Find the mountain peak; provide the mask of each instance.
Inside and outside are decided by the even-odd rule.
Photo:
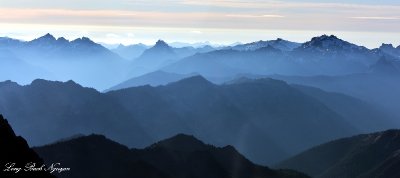
[[[56,41],[56,38],[52,35],[49,33],[45,34],[45,35],[35,39],[30,42],[45,43],[51,43]]]
[[[394,49],[393,45],[392,44],[388,44],[382,43],[380,47],[378,48],[381,49]]]
[[[63,37],[59,37],[57,40],[57,41],[62,42],[70,42],[68,40]]]
[[[329,36],[325,34],[323,35],[318,37],[314,37],[310,40],[313,41],[328,41],[326,40],[331,41],[344,41],[340,39],[334,35],[331,35]]]
[[[156,48],[170,48],[170,46],[164,41],[160,39],[161,40],[158,40],[154,46]]]
[[[198,86],[211,85],[209,84],[213,85],[213,84],[202,76],[200,75],[196,75],[194,76],[188,77],[184,79],[180,80],[176,82],[171,83],[170,85],[183,85]]]
[[[67,82],[57,81],[53,81],[42,79],[36,79],[31,82],[30,86],[37,87],[56,87],[54,86],[67,87],[74,88],[76,87],[81,88],[82,86],[71,80],[65,81]]]
[[[55,40],[57,39],[52,35],[49,33],[48,33],[43,36],[38,38],[40,39],[40,38],[44,39],[48,39]]]
[[[316,37],[314,37],[309,41],[305,43],[300,47],[302,48],[306,48],[323,50],[324,51],[328,50],[331,51],[335,51],[339,49],[348,49],[359,48],[358,46],[350,43],[339,38],[334,35],[330,35],[330,36],[324,34],[324,35]]]
[[[17,83],[10,80],[5,80],[7,81],[0,82],[0,87],[6,86],[9,87],[17,87],[21,86]]]
[[[97,44],[90,39],[91,38],[85,37],[80,37],[82,38],[78,38],[72,41],[72,43],[89,44]]]
[[[196,151],[203,150],[207,148],[207,145],[193,136],[192,135],[178,134],[172,137],[158,142],[150,146],[148,149],[152,149],[161,148],[179,151],[190,152]]]
[[[265,41],[261,40],[254,42],[244,44],[240,44],[229,48],[236,50],[243,51],[253,51],[257,50],[261,48],[267,47],[269,46],[282,51],[290,51],[299,46],[301,45],[298,43],[288,41],[281,38],[277,38],[276,40],[271,40]]]

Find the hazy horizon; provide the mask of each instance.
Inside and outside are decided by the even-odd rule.
[[[153,46],[158,40],[164,41],[170,45],[174,46],[175,42],[179,47],[186,44],[189,46],[195,46],[201,44],[216,46],[229,46],[233,45],[250,43],[260,41],[266,41],[275,40],[279,38],[285,40],[292,41],[290,42],[304,43],[311,40],[314,37],[318,37],[324,35],[328,36],[333,35],[343,40],[360,46],[364,46],[370,49],[378,48],[383,44],[391,44],[395,47],[400,46],[400,44],[393,43],[377,42],[377,46],[371,46],[365,45],[359,42],[354,41],[350,41],[346,38],[334,34],[326,33],[316,34],[315,36],[309,35],[303,35],[304,40],[300,41],[301,40],[292,40],[284,38],[278,36],[276,37],[272,35],[268,38],[257,39],[246,41],[235,41],[223,43],[215,42],[213,40],[193,41],[180,41],[166,40],[162,38],[155,38],[145,42],[122,43],[124,41],[118,42],[119,41],[109,42],[99,41],[88,36],[84,36],[76,37],[69,38],[65,36],[57,36],[49,32],[40,35],[26,39],[16,37],[8,36],[0,36],[1,37],[10,38],[22,41],[31,41],[46,35],[47,34],[51,35],[57,39],[62,37],[69,41],[72,41],[79,38],[86,37],[92,40],[96,43],[100,44],[107,48],[112,49],[116,48],[119,45],[129,46],[130,45],[143,44],[149,47]],[[348,34],[350,38],[351,34]]]
[[[204,1],[182,0],[155,1],[151,2],[145,1],[121,0],[114,1],[111,5],[104,0],[97,1],[91,0],[84,1],[70,0],[53,1],[41,0],[33,2],[25,0],[2,2],[0,9],[0,35],[25,40],[31,40],[46,33],[50,33],[57,37],[63,36],[69,39],[73,39],[85,36],[90,38],[99,43],[115,44],[120,43],[125,45],[138,43],[153,44],[160,38],[168,42],[181,42],[192,43],[208,41],[213,43],[226,45],[237,42],[244,43],[261,40],[269,40],[280,38],[296,42],[303,42],[308,40],[312,37],[324,34],[332,34],[351,42],[371,48],[379,47],[383,43],[390,43],[396,46],[400,45],[400,38],[398,34],[400,27],[400,3],[392,0],[378,1],[361,1],[357,0],[345,1],[319,1],[315,0],[301,1],[280,1],[274,0],[260,1],[256,0],[248,1],[238,0]]]

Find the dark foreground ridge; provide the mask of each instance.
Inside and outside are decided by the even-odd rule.
[[[358,177],[391,178],[396,178],[400,177],[400,130],[388,130],[386,131],[360,135],[336,140],[310,149],[281,163],[278,167],[294,169],[304,172],[314,177],[327,178],[335,177],[348,178]]]
[[[24,170],[26,165],[30,163],[34,163],[37,165],[34,167],[39,167],[43,164],[43,160],[30,148],[24,138],[16,135],[6,119],[5,120],[1,114],[0,117],[0,178],[17,177],[27,177],[32,178],[36,177],[41,178],[51,178],[56,177],[45,171],[28,171]],[[17,172],[16,168],[23,168]]]
[[[101,135],[91,135],[78,138],[41,147],[34,149],[44,158],[46,162],[59,161],[66,165],[70,165],[73,170],[64,174],[60,174],[60,178],[66,177],[71,178],[84,178],[88,177],[107,178],[112,177],[117,178],[121,177],[140,178],[214,178],[296,178],[309,177],[301,173],[290,170],[273,170],[266,167],[260,166],[254,164],[238,153],[234,147],[228,146],[220,148],[205,144],[201,141],[192,136],[180,134],[170,138],[156,143],[144,149],[129,149],[125,146],[115,142]]]

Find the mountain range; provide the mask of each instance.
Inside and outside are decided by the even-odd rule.
[[[349,96],[325,92],[321,90],[306,87],[292,86],[278,80],[266,79],[251,80],[247,79],[236,81],[230,84],[216,85],[199,76],[194,76],[163,86],[154,87],[148,86],[142,86],[102,93],[90,88],[85,88],[71,81],[63,83],[40,80],[36,80],[29,85],[21,86],[10,81],[0,83],[0,112],[7,116],[18,132],[26,136],[31,145],[40,145],[77,134],[97,133],[106,135],[110,138],[131,147],[141,148],[155,141],[169,137],[178,133],[191,134],[213,145],[233,145],[242,153],[251,160],[257,163],[268,164],[282,160],[313,145],[337,138],[363,132],[395,127],[394,119],[368,104]]]
[[[273,46],[271,41],[264,42],[262,41],[251,44],[247,44],[236,47],[214,51],[207,53],[190,56],[163,68],[164,71],[183,74],[192,73],[198,73],[207,77],[212,76],[230,76],[242,73],[262,75],[280,74],[283,75],[342,75],[368,72],[370,66],[376,63],[384,54],[381,50],[371,50],[342,40],[332,35],[330,36],[324,35],[319,37],[315,37],[295,48],[289,51],[283,49],[278,45]],[[246,49],[246,46],[254,49],[250,50],[234,50],[237,49]],[[295,46],[296,44],[285,42]],[[284,41],[280,39],[275,41]]]
[[[191,46],[179,47],[172,47],[161,40],[151,47],[139,44],[128,46],[121,45],[115,49],[110,50],[85,37],[80,38],[70,41],[62,37],[57,39],[49,33],[32,41],[22,41],[5,37],[0,38],[0,50],[6,50],[7,55],[2,55],[1,64],[10,65],[6,61],[24,61],[15,65],[24,74],[17,77],[11,72],[4,73],[4,79],[11,79],[24,85],[37,78],[62,81],[73,80],[85,86],[95,88],[99,90],[104,90],[130,79],[136,77],[160,70],[170,73],[189,75],[195,73],[203,75],[209,79],[221,77],[231,78],[239,74],[266,75],[278,74],[283,75],[343,75],[368,72],[370,67],[376,63],[382,56],[393,62],[399,59],[399,47],[396,48],[389,44],[383,44],[380,48],[370,49],[347,42],[335,36],[322,35],[303,43],[292,42],[279,38],[275,40],[261,41],[227,47],[212,47],[207,45],[195,48]]]
[[[254,164],[241,155],[235,148],[231,146],[217,147],[205,144],[199,140],[192,136],[181,134],[172,137],[153,144],[143,149],[130,149],[101,135],[93,135],[85,136],[40,147],[33,148],[49,163],[59,161],[66,165],[70,165],[72,171],[60,174],[59,178],[66,177],[71,177],[75,178],[86,177],[126,177],[169,178],[203,177],[212,178],[243,178],[241,177],[256,178],[260,177],[267,178],[304,178],[309,177],[304,174],[290,170],[274,170]]]
[[[78,171],[59,175],[63,177],[112,177],[205,177],[305,177],[299,172],[288,170],[274,170],[265,166],[269,165],[301,171],[314,177],[398,177],[398,130],[400,123],[400,48],[389,44],[383,44],[379,48],[371,49],[348,42],[333,35],[321,35],[303,43],[298,43],[280,39],[221,47],[203,46],[199,47],[185,46],[175,47],[159,39],[154,46],[136,45],[108,49],[86,37],[70,40],[48,34],[30,41],[22,41],[5,37],[0,39],[0,104],[0,112],[9,119],[0,118],[0,150],[0,164],[9,156],[16,157],[23,156],[39,163],[44,163],[28,146],[33,146],[47,164],[61,159]],[[17,137],[10,125],[27,140]],[[87,162],[94,163],[85,171]]]
[[[59,80],[64,81],[72,79],[86,86],[90,86],[98,88],[106,88],[116,83],[115,82],[123,79],[124,73],[120,70],[125,66],[126,61],[118,55],[112,52],[106,48],[92,41],[88,38],[84,37],[69,41],[62,37],[57,39],[50,34],[47,34],[31,41],[21,41],[9,39],[5,40],[0,40],[0,49],[9,51],[10,54],[23,61],[28,64],[37,67],[22,72],[18,74],[22,79],[16,81],[26,84],[25,82],[29,80],[29,84],[32,80],[32,75],[38,78],[45,78],[51,80]],[[9,74],[5,73],[4,78],[13,79]],[[6,57],[9,61],[14,58]],[[20,67],[20,65],[14,65],[16,68]],[[43,73],[48,75],[37,75]],[[41,71],[36,71],[37,69],[41,69]]]

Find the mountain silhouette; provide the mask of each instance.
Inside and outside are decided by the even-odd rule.
[[[182,58],[190,56],[199,53],[203,53],[215,50],[214,48],[209,46],[199,47],[201,48],[188,47],[174,48],[170,46],[163,40],[158,40],[154,46],[146,50],[138,57],[134,59],[131,63],[130,73],[127,75],[135,77],[141,75],[158,70],[168,65],[178,61]]]
[[[195,55],[187,57],[165,67],[162,70],[169,72],[182,74],[197,73],[207,77],[232,76],[243,73],[257,75],[270,75],[274,74],[289,75],[341,75],[365,72],[369,71],[369,66],[375,63],[384,54],[351,43],[343,40],[335,36],[322,35],[322,36],[312,38],[310,41],[297,45],[292,45],[291,51],[276,44],[285,44],[284,40],[280,39],[273,41],[261,41],[237,46]]]
[[[264,41],[260,40],[260,41],[250,43],[237,45],[229,48],[236,50],[245,51],[249,50],[253,51],[264,47],[270,46],[277,49],[284,51],[290,51],[300,46],[301,45],[300,43],[292,42],[279,38],[275,40]]]
[[[383,43],[378,49],[380,51],[388,55],[389,55],[394,58],[399,59],[400,59],[400,44],[399,46],[395,48],[392,44],[387,44]]]
[[[28,64],[45,71],[43,75],[38,75],[35,70],[22,70],[18,72],[20,76],[26,76],[23,80],[19,78],[13,78],[13,72],[5,73],[4,76],[24,84],[28,83],[26,78],[30,79],[29,82],[34,79],[27,77],[29,76],[34,76],[37,78],[45,78],[51,80],[68,80],[72,79],[83,85],[94,87],[98,89],[105,89],[117,83],[116,81],[122,80],[125,75],[125,67],[128,62],[116,54],[101,45],[94,42],[90,39],[86,37],[79,38],[69,41],[62,37],[56,39],[52,34],[47,34],[43,36],[30,41],[26,41],[10,42],[10,40],[0,40],[0,48],[12,52],[15,56]],[[14,68],[27,68],[22,64],[20,65],[14,65]]]
[[[144,125],[152,125],[145,130],[157,134],[156,138],[161,138],[173,134],[172,130],[182,133],[194,134],[201,139],[215,145],[221,145],[232,144],[251,160],[261,163],[267,164],[280,159],[289,153],[293,153],[319,142],[343,135],[356,132],[342,117],[328,108],[317,100],[291,87],[283,82],[272,80],[251,81],[246,83],[227,85],[216,85],[199,76],[195,76],[163,86],[153,88],[148,86],[124,89],[107,93],[111,97],[117,99],[127,110],[131,111],[134,116],[146,118],[152,118],[143,120]],[[312,132],[303,132],[304,129],[309,130],[313,127]],[[340,132],[332,128],[341,128]],[[156,113],[152,108],[158,108]],[[303,138],[307,138],[306,142]]]
[[[108,135],[109,137],[125,143],[132,139],[139,145],[144,146],[150,143],[152,139],[146,136],[146,133],[126,109],[122,108],[119,103],[91,88],[85,88],[72,81],[62,82],[56,82],[39,79],[33,81],[30,85],[22,86],[15,83],[7,82],[0,83],[1,98],[8,100],[9,102],[1,104],[1,112],[8,117],[17,132],[26,135],[30,144],[35,145],[50,143],[69,136],[77,134],[89,134],[94,132]],[[25,123],[30,123],[30,127],[24,127]],[[125,134],[130,133],[129,139]]]
[[[0,83],[0,111],[6,115],[19,133],[26,135],[29,142],[34,146],[50,143],[72,135],[97,133],[106,135],[112,139],[131,147],[141,148],[158,140],[180,133],[191,134],[215,146],[232,145],[248,158],[256,163],[269,164],[279,161],[288,157],[311,146],[330,140],[366,131],[374,131],[379,128],[385,129],[393,126],[390,122],[386,123],[386,116],[362,103],[322,91],[316,92],[311,90],[307,93],[282,81],[270,79],[249,80],[243,82],[219,85],[214,84],[199,76],[195,76],[159,87],[143,86],[102,93],[90,88],[84,88],[72,81],[66,82],[56,82],[41,80],[36,80],[30,85],[22,86],[8,82]],[[30,127],[24,127],[26,122],[30,122]],[[363,110],[369,110],[365,114],[359,113]],[[362,119],[367,114],[371,116]],[[358,115],[362,118],[352,118]],[[362,120],[362,124],[357,123]]]
[[[387,57],[381,57],[375,64],[370,67],[370,71],[371,73],[391,76],[396,75],[394,76],[399,76],[400,72],[400,68],[399,67],[400,65],[395,65],[400,63],[397,62],[386,58]]]
[[[165,66],[177,60],[178,60],[178,56],[174,51],[172,47],[171,47],[165,42],[161,40],[158,40],[154,46],[150,48],[145,50],[138,58],[134,59],[131,63],[131,67],[129,76],[135,76],[143,74],[157,70],[164,66]]]
[[[394,91],[400,90],[400,85],[398,82],[400,78],[396,71],[398,68],[395,61],[384,58],[380,59],[384,59],[377,62],[376,64],[369,67],[369,73],[364,73],[347,75],[331,76],[290,76],[276,75],[271,77],[279,80],[283,80],[289,83],[311,86],[319,88],[326,91],[330,91],[340,93],[363,100],[371,104],[375,108],[384,112],[389,116],[393,115],[389,118],[398,125],[400,123],[398,118],[400,117],[400,105],[396,104],[400,99],[400,94]]]
[[[42,68],[30,64],[24,60],[20,58],[15,54],[11,51],[7,49],[1,49],[1,46],[0,48],[0,66],[2,66],[2,70],[0,70],[0,81],[10,80],[17,81],[24,84],[30,83],[33,79],[39,78],[48,77],[52,75],[51,73]],[[21,75],[24,73],[29,73],[29,75]]]
[[[0,117],[0,164],[2,167],[0,173],[0,177],[13,177],[20,178],[27,177],[50,178],[56,177],[45,171],[27,171],[23,170],[27,164],[31,163],[35,163],[36,167],[40,167],[44,163],[42,159],[31,149],[29,147],[25,139],[20,136],[16,136],[16,135],[6,119],[5,120],[1,114]],[[11,168],[21,168],[23,169],[17,172],[10,169]],[[14,167],[10,165],[14,163]]]
[[[153,72],[149,73],[136,77],[134,77],[119,84],[114,86],[109,89],[105,90],[107,91],[116,90],[127,88],[140,86],[147,85],[155,86],[164,85],[195,75],[196,74],[190,74],[186,75],[184,74],[180,74],[170,73],[158,70],[158,71]]]
[[[148,49],[148,46],[145,45],[140,43],[141,44],[128,45],[126,46],[121,44],[116,48],[111,50],[115,53],[126,59],[131,60],[132,60],[138,57],[147,49]]]
[[[278,165],[278,167],[296,169],[304,172],[314,177],[341,177],[345,178],[349,177],[359,177],[394,178],[400,176],[399,165],[400,167],[400,158],[399,154],[400,144],[400,130],[388,130],[386,131],[360,135],[336,140],[314,147],[287,160]]]
[[[130,149],[107,138],[101,135],[93,135],[77,138],[67,141],[35,148],[38,153],[45,158],[46,162],[50,162],[58,160],[67,165],[71,165],[71,169],[75,170],[60,175],[60,177],[71,177],[75,178],[82,177],[152,177],[157,178],[172,177],[176,178],[197,177],[219,178],[264,177],[309,177],[305,175],[291,170],[272,170],[266,167],[259,166],[252,163],[235,150],[232,146],[227,146],[220,148],[205,144],[199,140],[192,136],[179,134],[166,140],[162,140],[143,149]],[[61,151],[64,154],[57,154]]]

